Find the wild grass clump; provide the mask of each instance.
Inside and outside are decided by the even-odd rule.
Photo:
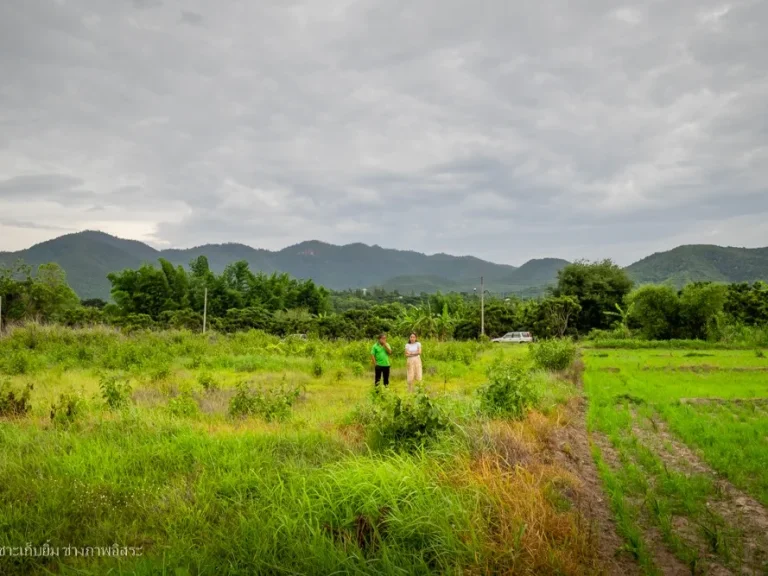
[[[59,397],[58,401],[51,405],[50,418],[54,426],[67,427],[75,422],[86,410],[86,402],[80,395],[72,393],[62,393]]]
[[[204,372],[198,375],[197,380],[201,387],[207,392],[212,392],[220,388],[219,382],[208,372]]]
[[[12,389],[9,382],[5,380],[0,380],[0,417],[15,416],[15,417],[24,416],[31,410],[30,397],[34,385],[28,384],[20,394]]]
[[[129,381],[122,379],[119,375],[113,374],[106,374],[101,377],[99,385],[101,391],[101,395],[106,404],[109,409],[114,410],[120,409],[129,403],[131,392],[131,387]]]
[[[566,370],[575,360],[577,353],[576,345],[572,341],[564,339],[558,340],[547,340],[534,344],[529,347],[529,353],[534,363],[537,367],[545,370],[558,371]]]
[[[495,362],[488,371],[488,382],[478,390],[481,412],[492,417],[501,416],[516,419],[520,419],[524,417],[529,409],[537,405],[541,397],[541,392],[529,369],[521,363],[512,361]]]
[[[171,415],[179,417],[190,417],[198,415],[200,412],[200,408],[190,391],[185,391],[174,397],[169,400],[167,409]]]
[[[4,358],[0,359],[0,370],[9,375],[23,375],[31,372],[32,366],[32,362],[30,357],[30,353],[23,349],[7,352]]]
[[[312,365],[312,372],[314,376],[319,378],[324,374],[325,370],[325,366],[323,362],[320,358],[314,358]]]
[[[378,448],[409,451],[436,439],[438,435],[450,428],[450,420],[447,413],[420,387],[415,393],[402,397],[386,390],[379,392],[373,400],[370,410],[361,412],[371,434],[371,445]]]
[[[303,389],[299,386],[289,386],[282,382],[279,386],[271,387],[252,388],[244,382],[237,385],[235,395],[231,398],[229,406],[229,414],[233,417],[240,417],[257,416],[268,422],[285,420],[290,416],[292,407],[301,395]]]

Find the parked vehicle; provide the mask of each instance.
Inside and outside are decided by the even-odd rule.
[[[501,343],[530,343],[534,341],[532,334],[529,332],[510,332],[499,338],[492,339],[492,342]]]

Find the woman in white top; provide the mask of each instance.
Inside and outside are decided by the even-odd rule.
[[[405,346],[405,353],[407,365],[407,375],[408,391],[413,393],[413,385],[414,381],[421,382],[422,378],[421,348],[421,344],[417,341],[417,337],[415,333],[410,333],[409,341]]]

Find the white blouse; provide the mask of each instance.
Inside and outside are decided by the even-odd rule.
[[[421,344],[418,342],[416,342],[412,344],[410,343],[406,343],[405,346],[405,350],[410,354],[416,354],[420,355],[421,351]]]

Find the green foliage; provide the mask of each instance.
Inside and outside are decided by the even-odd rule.
[[[364,418],[371,432],[371,442],[375,447],[398,450],[412,450],[434,440],[442,432],[450,428],[450,421],[447,414],[421,387],[416,392],[403,398],[386,389],[378,391],[369,411]]]
[[[203,372],[198,375],[197,381],[206,392],[212,392],[219,389],[220,386],[216,379],[208,372]]]
[[[314,358],[312,365],[312,372],[314,376],[319,378],[324,374],[325,370],[325,366],[321,358]]]
[[[199,406],[192,394],[188,391],[184,391],[169,400],[167,409],[170,414],[179,417],[191,417],[199,414],[200,410]]]
[[[12,389],[9,381],[5,380],[0,380],[0,417],[4,417],[13,416],[17,417],[24,416],[31,410],[30,397],[34,385],[28,384],[20,394]]]
[[[54,425],[62,427],[67,427],[75,422],[80,415],[85,411],[86,405],[85,401],[80,395],[72,393],[61,393],[57,402],[51,405],[50,418]]]
[[[575,319],[574,326],[580,333],[587,333],[594,329],[608,329],[612,322],[610,314],[615,311],[617,305],[621,305],[632,287],[632,282],[624,270],[609,260],[591,263],[584,261],[577,262],[564,267],[558,274],[558,282],[554,292],[555,297],[569,296],[575,298],[581,308]]]
[[[32,362],[30,353],[22,349],[11,350],[4,358],[0,359],[0,369],[7,374],[12,375],[22,375],[28,373],[31,368]]]
[[[502,416],[517,419],[523,418],[529,409],[536,406],[541,396],[541,392],[527,367],[518,362],[502,361],[494,363],[488,371],[488,382],[478,389],[481,412],[491,416]]]
[[[171,368],[167,365],[161,365],[153,368],[150,372],[149,377],[151,382],[155,383],[163,381],[167,379],[171,374]]]
[[[569,340],[564,339],[562,340],[546,340],[530,345],[529,350],[529,354],[535,366],[544,370],[559,371],[566,370],[571,366],[577,355],[578,350],[575,344]]]
[[[229,406],[229,414],[233,417],[243,417],[254,416],[259,417],[268,422],[285,420],[290,416],[291,408],[300,397],[302,392],[302,387],[293,385],[289,386],[283,382],[278,386],[253,388],[244,382],[237,385],[235,395],[231,398]]]
[[[119,409],[125,406],[129,403],[132,390],[129,381],[122,379],[118,374],[105,374],[101,376],[99,386],[101,391],[101,395],[108,408],[114,410]]]

